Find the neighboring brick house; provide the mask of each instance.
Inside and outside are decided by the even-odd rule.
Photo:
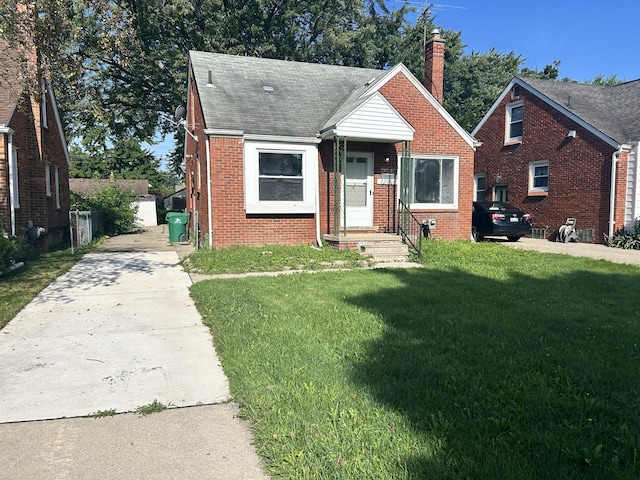
[[[535,236],[555,239],[559,228],[570,217],[576,218],[576,226],[582,241],[604,243],[604,234],[609,235],[623,228],[630,229],[640,214],[640,173],[637,168],[640,139],[640,80],[607,87],[516,77],[503,91],[472,133],[483,144],[477,149],[475,164],[475,197],[481,199],[503,199],[531,213]]]
[[[470,239],[475,140],[454,121],[441,105],[444,44],[436,31],[427,46],[425,71],[435,97],[402,63],[386,71],[237,56],[191,51],[185,124],[186,205],[192,221],[189,229],[199,232],[202,244],[212,246],[319,243],[363,232],[398,233],[398,198],[408,204],[418,223],[431,220],[431,235],[439,239]]]
[[[40,98],[29,98],[23,85],[16,55],[6,43],[0,42],[0,61],[2,65],[0,77],[0,221],[4,235],[26,236],[41,252],[68,239],[69,229],[69,189],[68,176],[69,156],[52,88],[48,81],[42,80]]]

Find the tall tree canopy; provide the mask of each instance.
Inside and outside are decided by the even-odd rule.
[[[109,145],[121,145],[130,138],[150,142],[157,133],[165,133],[176,128],[161,118],[160,113],[170,113],[185,100],[188,53],[192,49],[234,54],[373,68],[385,68],[402,61],[422,80],[423,74],[423,48],[425,37],[435,25],[434,17],[426,9],[417,23],[410,23],[406,17],[412,9],[406,4],[391,12],[383,0],[17,0],[0,5],[0,35],[15,45],[35,45],[41,54],[43,68],[53,81],[69,139],[78,139],[87,152],[102,151]],[[506,83],[521,71],[523,60],[516,53],[503,54],[495,52],[465,54],[460,32],[443,30],[446,41],[445,106],[465,128],[471,130]],[[545,75],[541,72],[524,69],[523,74]],[[179,161],[180,148],[173,153]]]

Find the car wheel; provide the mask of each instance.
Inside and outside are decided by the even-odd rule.
[[[475,242],[480,242],[484,241],[484,236],[481,232],[480,233],[476,227],[473,227],[472,232],[473,238]]]
[[[521,237],[522,236],[508,236],[507,238],[510,242],[514,242],[518,241]]]

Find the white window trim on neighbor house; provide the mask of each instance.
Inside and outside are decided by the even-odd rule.
[[[54,180],[56,199],[56,207],[57,209],[61,209],[60,189],[59,172],[59,168],[56,166],[54,170]]]
[[[17,148],[12,146],[11,149],[12,154],[11,159],[9,165],[9,186],[10,192],[11,204],[14,209],[20,208],[19,182],[18,181],[18,152]]]
[[[474,197],[473,197],[475,201],[484,201],[486,192],[486,176],[483,172],[483,174],[475,174],[474,177]],[[479,197],[480,192],[483,194]],[[482,186],[482,188],[479,187]]]
[[[529,168],[529,193],[544,193],[548,192],[549,163],[548,161],[538,161],[530,163]],[[547,185],[541,186],[534,186],[536,178],[547,178]],[[540,167],[547,167],[547,175],[540,175],[536,176],[536,168]]]
[[[513,111],[516,108],[524,106],[524,100],[520,100],[508,104],[506,110],[505,135],[505,142],[521,142],[523,137],[522,136],[522,129],[520,135],[511,136],[512,125],[515,123],[522,123],[523,119],[512,121]]]
[[[298,214],[315,212],[316,180],[318,165],[318,150],[316,145],[279,143],[275,142],[255,142],[245,141],[244,150],[244,176],[245,198],[245,210],[247,214]],[[261,201],[259,195],[260,176],[259,167],[260,153],[293,154],[302,154],[302,182],[303,192],[301,201]]]
[[[459,175],[459,157],[452,155],[427,155],[413,154],[411,158],[411,189],[410,197],[411,201],[410,208],[418,210],[421,209],[458,209]],[[415,174],[416,160],[439,160],[439,175],[441,180],[442,172],[442,161],[445,160],[453,161],[452,183],[452,191],[450,195],[453,201],[451,202],[436,202],[428,203],[416,201],[416,181]],[[438,183],[439,187],[439,193],[441,199],[442,197],[442,183],[440,179]]]
[[[51,182],[50,165],[49,163],[45,163],[45,189],[46,197],[51,197]]]

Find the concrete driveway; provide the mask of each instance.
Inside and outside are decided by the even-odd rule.
[[[238,407],[229,401],[228,383],[216,355],[209,330],[204,325],[188,293],[192,281],[179,265],[179,256],[191,252],[189,245],[169,245],[166,226],[148,228],[144,233],[110,238],[96,251],[84,256],[69,272],[50,284],[0,332],[0,479],[52,479],[56,478],[149,479],[266,479],[248,424],[238,418]],[[95,419],[86,417],[100,411],[132,412],[155,401],[174,408],[145,417],[131,413]]]
[[[188,292],[190,278],[178,264],[176,252],[98,252],[87,254],[68,272],[45,289],[0,332],[0,423],[82,416],[105,410],[133,411],[156,400],[166,405],[187,406],[225,402],[229,396],[227,382],[215,353],[208,328],[203,325]]]
[[[511,242],[501,239],[494,240],[499,241],[504,245],[518,249],[524,249],[533,250],[545,253],[554,253],[596,259],[606,260],[614,263],[618,263],[634,265],[640,265],[640,251],[636,250],[627,250],[609,247],[602,244],[578,243],[566,243],[556,242],[540,239],[533,239],[525,237],[516,242]]]

